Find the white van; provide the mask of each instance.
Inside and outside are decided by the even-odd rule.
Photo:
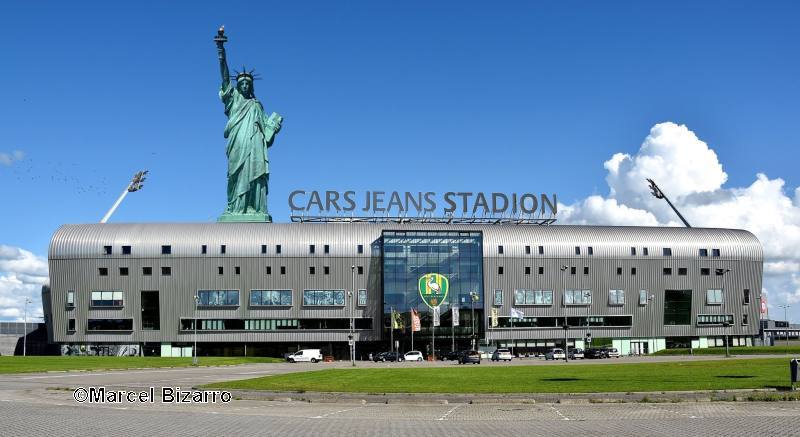
[[[304,349],[288,355],[286,360],[291,363],[298,362],[308,362],[315,363],[323,359],[320,349]]]

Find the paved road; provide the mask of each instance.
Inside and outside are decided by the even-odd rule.
[[[348,367],[349,363],[328,364],[259,364],[211,368],[151,369],[145,370],[6,375],[0,377],[0,435],[41,435],[50,437],[61,435],[115,436],[136,435],[331,435],[426,435],[447,436],[516,434],[521,435],[679,435],[683,436],[746,435],[800,435],[800,402],[751,403],[591,404],[564,405],[555,403],[521,404],[405,404],[319,403],[234,400],[227,404],[162,404],[158,398],[154,404],[80,404],[73,399],[73,392],[62,388],[98,386],[135,388],[180,386],[185,388],[204,383],[331,367]],[[368,366],[429,365],[433,363],[402,363],[398,364],[372,364]],[[566,365],[562,363],[544,363],[534,360],[537,365]],[[614,362],[629,362],[623,358]]]

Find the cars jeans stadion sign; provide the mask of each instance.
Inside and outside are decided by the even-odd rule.
[[[557,212],[557,194],[547,195],[542,193],[538,195],[528,193],[518,194],[471,192],[447,192],[441,197],[434,192],[404,192],[366,191],[360,194],[353,191],[316,191],[296,190],[289,193],[288,202],[292,212],[348,213],[359,212],[371,214],[382,213],[416,213],[420,215],[432,213],[442,204],[444,214],[480,214],[484,215],[523,214],[549,214],[555,216]]]

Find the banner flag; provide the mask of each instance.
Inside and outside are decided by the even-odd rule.
[[[452,313],[452,326],[459,326],[459,307],[454,305],[451,309]]]
[[[403,328],[403,323],[402,316],[399,312],[395,311],[392,311],[392,316],[391,314],[392,322],[392,328],[395,329],[399,329]]]
[[[419,315],[417,310],[416,309],[412,309],[411,311],[411,315],[412,323],[411,322],[413,332],[417,332],[421,331],[421,324]]]
[[[511,313],[511,317],[517,319],[521,319],[524,317],[524,313],[522,311],[512,307],[510,311]]]
[[[433,308],[433,326],[436,327],[440,326],[440,308],[441,307],[437,306]]]
[[[491,315],[491,326],[493,327],[497,327],[498,325],[498,309],[496,308],[492,308]]]

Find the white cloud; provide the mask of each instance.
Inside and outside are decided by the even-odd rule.
[[[0,164],[8,166],[12,165],[15,162],[24,159],[24,151],[16,150],[10,153],[4,153],[0,152]]]
[[[0,319],[21,321],[24,319],[26,298],[32,302],[27,305],[29,323],[39,321],[43,314],[41,300],[41,287],[48,281],[47,263],[45,258],[37,256],[30,252],[13,246],[0,245]]]
[[[646,178],[654,179],[662,189],[693,226],[745,229],[755,234],[763,245],[765,257],[765,271],[764,286],[772,291],[772,299],[777,302],[800,302],[800,227],[800,186],[787,195],[784,180],[759,173],[749,186],[726,188],[722,186],[728,178],[715,152],[693,132],[683,125],[667,122],[654,125],[635,154],[617,153],[605,162],[609,192],[607,197],[593,196],[572,205],[559,205],[561,223],[611,225],[655,225],[682,226],[681,222],[665,202],[652,196]]]

